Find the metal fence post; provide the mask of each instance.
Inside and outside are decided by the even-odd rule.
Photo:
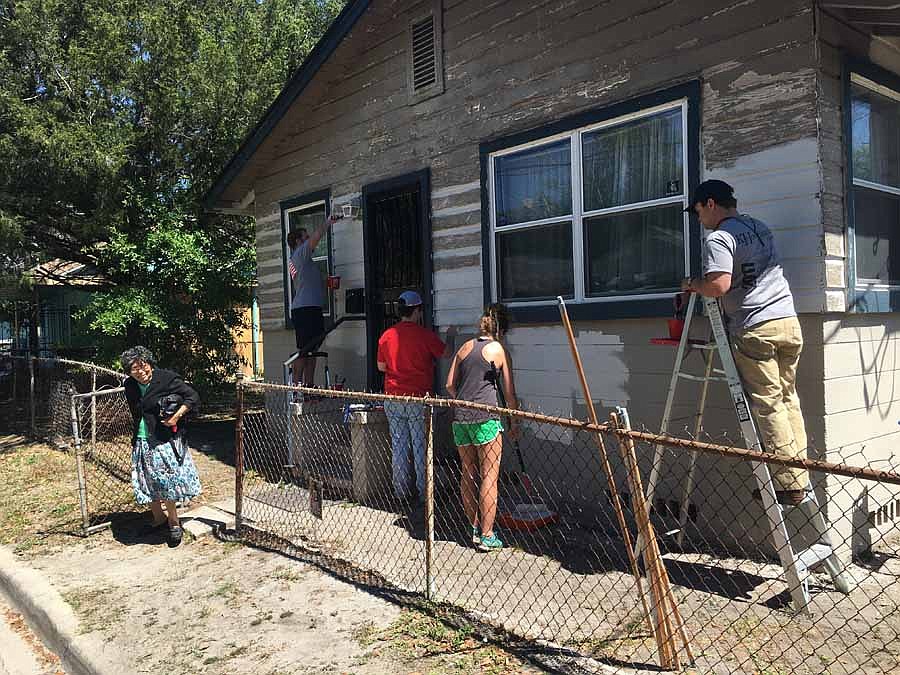
[[[30,354],[28,355],[29,370],[29,404],[30,426],[32,438],[36,436],[36,412],[35,389],[35,363],[36,357]]]
[[[71,403],[70,408],[72,430],[75,447],[76,465],[78,484],[80,508],[82,519],[82,533],[85,537],[89,534],[90,522],[87,500],[86,477],[85,478],[81,438],[79,430],[79,424],[76,395],[70,398]],[[95,397],[92,392],[91,400],[93,405]]]
[[[90,400],[91,402],[91,450],[92,456],[96,451],[96,441],[97,419],[97,406],[96,395],[93,394],[97,389],[97,371],[93,368],[91,371],[91,391],[92,395]]]
[[[235,442],[235,531],[240,534],[242,523],[242,512],[244,468],[243,428],[244,406],[244,375],[238,372],[236,386],[236,419]]]
[[[426,453],[425,462],[425,514],[426,536],[425,545],[426,599],[430,601],[433,599],[433,555],[434,533],[434,472],[433,421],[433,405],[426,405],[425,412]]]

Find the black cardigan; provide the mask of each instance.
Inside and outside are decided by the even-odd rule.
[[[131,377],[127,378],[124,383],[125,393],[133,419],[132,444],[136,441],[141,416],[144,419],[149,437],[148,442],[152,447],[172,440],[173,435],[170,427],[159,423],[159,399],[170,394],[179,394],[191,412],[196,412],[199,406],[199,396],[191,386],[185,383],[177,373],[166,369],[154,368],[147,392],[142,396],[137,381]],[[180,435],[184,423],[183,417],[177,426]]]

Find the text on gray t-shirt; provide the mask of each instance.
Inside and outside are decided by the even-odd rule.
[[[793,298],[777,254],[772,233],[764,223],[745,215],[724,219],[717,229],[707,234],[703,251],[703,273],[726,272],[732,274],[731,287],[722,298],[722,304],[728,326],[732,332],[739,332],[769,320],[796,316]]]
[[[303,307],[323,307],[325,303],[325,292],[324,283],[319,268],[312,258],[312,253],[308,240],[295,249],[291,255],[291,260],[296,270],[294,281],[295,292],[291,305],[291,310]]]

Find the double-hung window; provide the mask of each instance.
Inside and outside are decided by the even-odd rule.
[[[679,99],[491,152],[488,157],[490,238],[490,287],[492,299],[523,307],[546,305],[559,296],[584,304],[668,297],[691,270],[689,217],[683,213],[689,190],[688,149],[688,100]]]
[[[866,301],[853,303],[858,308],[887,310],[892,308],[882,302],[878,292],[900,289],[900,89],[891,88],[853,71],[849,81],[850,195],[850,249],[852,254],[851,277],[857,296],[870,294]]]
[[[296,291],[295,282],[299,271],[295,269],[290,259],[291,252],[287,242],[288,233],[305,229],[310,235],[323,224],[328,214],[328,208],[326,198],[307,201],[296,199],[282,205],[283,240],[286,316],[290,320],[290,305]],[[331,272],[331,233],[330,228],[321,239],[313,252],[312,258],[323,280],[323,287],[327,288],[327,278]],[[327,316],[331,314],[332,297],[331,291],[326,291],[326,304],[323,308],[323,315]]]

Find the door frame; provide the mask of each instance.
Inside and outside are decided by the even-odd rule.
[[[419,170],[364,185],[361,196],[363,227],[364,268],[366,296],[366,341],[367,387],[370,392],[373,388],[376,381],[377,368],[376,359],[378,335],[374,335],[375,331],[373,307],[371,247],[369,242],[373,225],[369,217],[368,200],[371,196],[405,187],[416,186],[419,194],[419,217],[422,229],[421,238],[423,245],[421,264],[423,281],[422,296],[424,306],[424,318],[426,327],[433,328],[434,322],[433,291],[433,260],[432,241],[430,168]]]

